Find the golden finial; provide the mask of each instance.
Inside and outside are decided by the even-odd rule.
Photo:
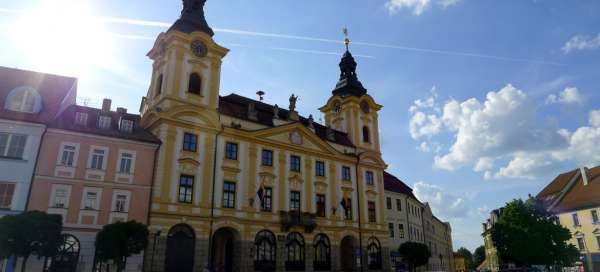
[[[350,38],[349,40],[348,30],[345,26],[343,29],[343,31],[345,38],[344,43],[346,47],[347,52],[349,50]]]

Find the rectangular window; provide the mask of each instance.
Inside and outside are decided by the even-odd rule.
[[[290,157],[290,171],[299,172],[301,171],[301,158],[298,156],[293,155],[291,156]]]
[[[102,129],[109,129],[111,125],[111,117],[107,116],[100,116],[98,122],[98,127]]]
[[[388,210],[391,210],[392,208],[392,202],[390,197],[386,197],[386,206]]]
[[[114,211],[117,212],[125,213],[128,212],[128,197],[126,194],[118,193],[115,197]]]
[[[15,184],[11,183],[0,183],[0,209],[10,209],[15,188]]]
[[[121,173],[131,173],[133,158],[133,154],[129,153],[122,153],[120,162],[119,171]]]
[[[599,220],[597,211],[596,210],[592,210],[591,213],[592,219],[592,223],[597,224]]]
[[[399,224],[398,226],[399,230],[399,238],[403,239],[404,237],[404,226],[403,224]]]
[[[263,194],[263,198],[262,207],[261,206],[262,211],[272,211],[272,188],[268,187],[265,187],[264,190]]]
[[[350,181],[351,179],[350,167],[344,166],[342,168],[342,180],[346,181]]]
[[[300,200],[301,195],[299,191],[291,191],[290,194],[290,211],[300,211],[301,203],[301,198]]]
[[[575,239],[577,239],[578,246],[581,251],[582,251],[586,250],[584,241],[583,237],[579,237]]]
[[[344,216],[345,220],[352,220],[352,200],[351,198],[347,198],[345,202],[346,207]]]
[[[273,166],[273,151],[269,150],[262,150],[262,165],[265,166]]]
[[[27,137],[26,135],[20,135],[14,134],[0,133],[0,157],[4,157],[18,159],[22,159],[23,157],[25,147],[26,143]]]
[[[401,211],[402,209],[401,201],[400,199],[396,199],[396,205],[397,211]]]
[[[394,224],[392,223],[388,223],[389,233],[391,238],[394,238],[395,234],[394,236]]]
[[[92,169],[103,170],[105,153],[105,150],[101,149],[94,149],[92,152],[91,162],[90,167]]]
[[[122,119],[120,123],[120,127],[119,128],[121,131],[131,133],[133,130],[134,122],[131,120]]]
[[[78,112],[76,112],[75,115],[75,124],[77,125],[86,126],[87,124],[88,117],[88,113]]]
[[[573,225],[576,226],[580,226],[580,224],[579,220],[578,215],[577,213],[573,213],[572,215],[573,221]]]
[[[194,177],[189,175],[182,175],[180,176],[179,185],[179,202],[182,203],[192,203],[193,197]]]
[[[97,192],[86,192],[85,198],[84,201],[84,209],[95,210],[97,210],[97,200],[98,196]]]
[[[600,248],[600,236],[596,236],[596,237],[598,248]]]
[[[227,143],[226,146],[226,158],[230,160],[237,160],[238,158],[238,144],[236,143]]]
[[[70,145],[64,145],[63,147],[60,164],[66,166],[72,167],[74,164],[74,159],[76,151],[76,146]]]
[[[369,185],[374,185],[374,176],[373,172],[369,171],[366,171],[366,184]]]
[[[223,207],[226,208],[235,208],[236,196],[236,184],[232,182],[224,182],[223,189]]]
[[[188,151],[195,152],[197,151],[197,135],[189,133],[184,133],[183,148],[184,151]]]
[[[321,217],[325,217],[326,215],[326,196],[323,194],[317,194],[316,197],[316,208],[317,216]]]
[[[54,193],[53,205],[52,206],[56,208],[67,208],[68,193],[68,189],[66,188],[57,188]]]
[[[369,201],[368,204],[368,218],[369,222],[374,223],[376,222],[376,209],[375,202]]]
[[[325,163],[322,161],[316,161],[315,168],[316,176],[321,176],[321,177],[325,176]]]

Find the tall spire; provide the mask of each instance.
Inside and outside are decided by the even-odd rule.
[[[341,71],[339,80],[335,88],[332,92],[334,95],[349,96],[347,95],[361,96],[367,93],[367,91],[357,77],[356,70],[357,64],[355,60],[349,50],[350,40],[348,36],[348,32],[347,28],[343,28],[343,32],[345,36],[344,43],[346,47],[346,51],[343,56],[340,62],[339,66]]]
[[[214,32],[208,24],[205,18],[204,7],[206,0],[183,0],[183,9],[180,18],[173,24],[169,30],[177,30],[188,34],[197,31],[203,32],[207,34],[212,37],[214,34]]]

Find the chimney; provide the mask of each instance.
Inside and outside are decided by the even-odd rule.
[[[110,112],[111,106],[111,101],[112,100],[104,98],[106,99],[103,99],[102,106],[102,112]]]
[[[121,114],[125,114],[127,113],[127,109],[122,107],[118,107],[117,110],[118,113]]]
[[[586,167],[580,167],[581,177],[582,175],[583,185],[586,186],[587,186],[589,182],[588,178],[587,171]]]

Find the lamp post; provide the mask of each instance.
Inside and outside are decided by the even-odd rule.
[[[160,237],[161,231],[162,230],[157,230],[154,236],[153,245],[151,256],[150,271],[153,272],[154,270],[154,258],[157,241],[158,237]]]

